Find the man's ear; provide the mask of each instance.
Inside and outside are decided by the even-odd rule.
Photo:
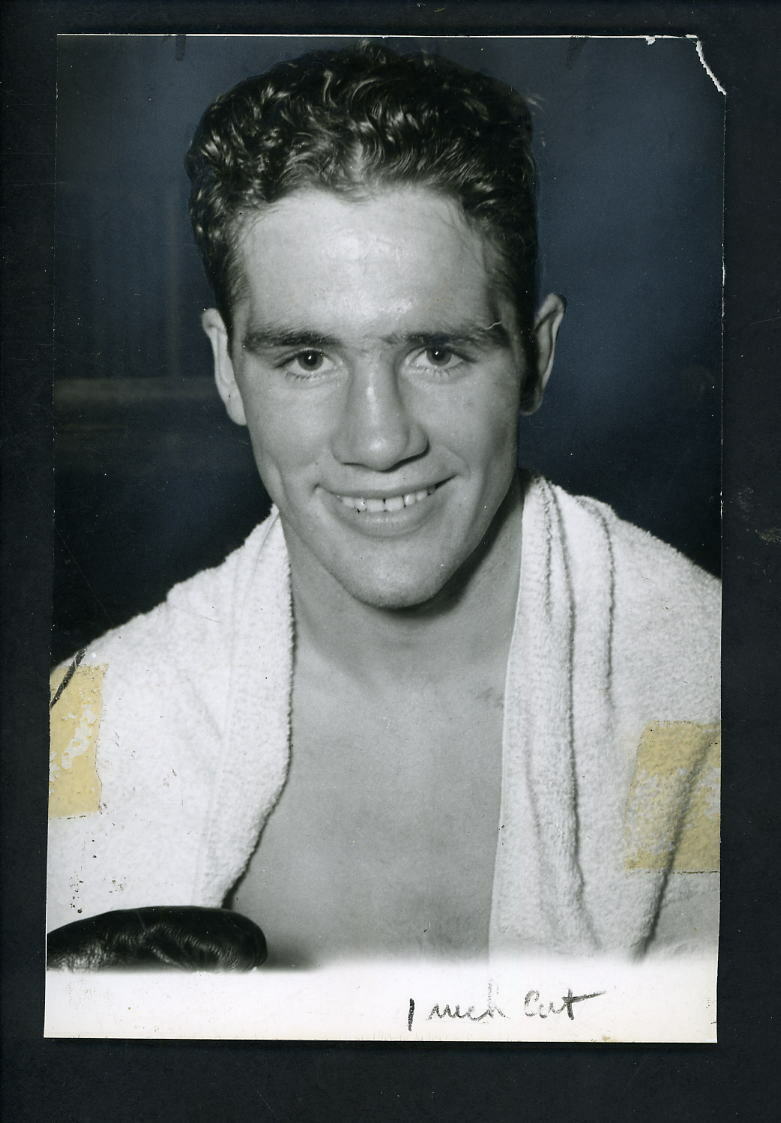
[[[230,418],[239,425],[246,425],[246,417],[228,346],[228,334],[223,320],[219,312],[212,307],[204,311],[201,320],[202,327],[210,342],[213,354],[215,383]]]
[[[556,294],[549,294],[540,307],[533,331],[534,343],[529,365],[526,374],[522,397],[521,413],[526,415],[535,412],[540,406],[547,383],[553,368],[556,340],[565,310],[564,300]]]

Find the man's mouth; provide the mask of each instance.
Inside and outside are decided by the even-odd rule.
[[[433,486],[424,489],[383,498],[337,495],[336,497],[343,505],[356,512],[374,514],[386,512],[397,512],[421,502],[430,496],[437,488]]]

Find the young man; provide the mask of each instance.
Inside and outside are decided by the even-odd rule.
[[[216,297],[202,321],[213,350],[217,387],[232,420],[248,427],[258,469],[276,510],[223,565],[175,588],[163,606],[106,636],[55,677],[49,905],[52,928],[112,910],[150,906],[232,906],[261,925],[277,963],[298,964],[361,954],[479,954],[522,947],[579,954],[700,945],[716,935],[718,598],[716,583],[677,554],[602,506],[518,473],[517,416],[537,408],[551,370],[564,304],[553,294],[537,302],[534,184],[529,111],[519,94],[435,56],[400,57],[378,45],[287,62],[237,87],[207,110],[188,155],[193,226]]]

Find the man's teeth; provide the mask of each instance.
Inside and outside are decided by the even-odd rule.
[[[386,512],[397,512],[422,500],[432,494],[436,488],[433,487],[391,497],[385,499],[348,496],[338,495],[340,502],[349,508],[359,512],[377,513]]]

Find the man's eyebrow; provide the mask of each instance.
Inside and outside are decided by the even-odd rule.
[[[336,337],[310,330],[293,329],[268,327],[249,330],[244,335],[242,339],[242,346],[245,351],[256,352],[266,350],[282,349],[335,347],[340,344]]]
[[[385,337],[385,341],[392,344],[405,343],[410,345],[423,347],[440,346],[484,346],[493,345],[508,346],[510,339],[509,333],[501,321],[497,320],[490,324],[472,323],[439,328],[433,331],[396,334]]]
[[[476,322],[448,326],[444,325],[428,331],[392,333],[381,338],[383,342],[392,346],[404,345],[421,347],[444,346],[483,346],[496,345],[505,346],[509,344],[509,333],[501,321],[497,320],[487,325]],[[277,349],[336,348],[341,347],[341,342],[337,337],[310,329],[267,326],[248,330],[242,338],[242,349],[251,353]]]

